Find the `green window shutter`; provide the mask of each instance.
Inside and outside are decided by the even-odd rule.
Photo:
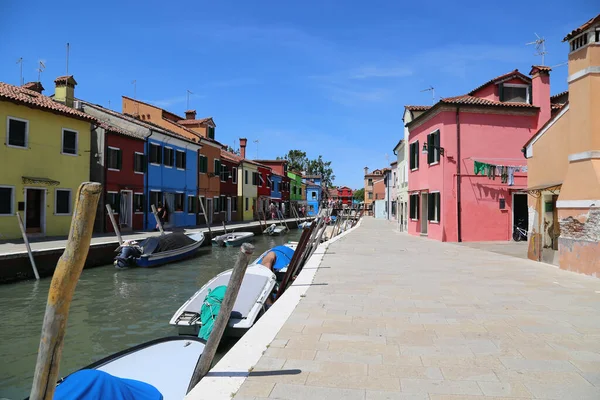
[[[529,98],[529,104],[532,104],[533,106],[533,100],[532,85],[530,84],[528,88]]]
[[[415,168],[419,168],[419,141],[416,141],[415,144],[415,149],[414,147],[415,153]]]
[[[122,152],[123,151],[119,150],[117,152],[117,169],[121,170],[122,168]]]
[[[427,154],[427,160],[428,164],[430,164],[434,162],[434,145],[433,147],[434,140],[434,136],[433,134],[429,134],[428,136],[427,134],[427,145],[428,149]]]
[[[499,101],[504,101],[504,85],[505,84],[501,83],[498,85],[499,95]]]

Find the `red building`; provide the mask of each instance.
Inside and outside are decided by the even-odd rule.
[[[281,183],[275,192],[269,195],[276,204],[278,199],[279,201],[280,208],[285,215],[289,215],[290,201],[290,179],[287,175],[287,160],[254,160],[257,162],[272,169],[271,173],[281,177]],[[270,196],[274,194],[276,196]]]
[[[337,188],[338,194],[337,198],[341,201],[343,205],[346,205],[351,206],[352,204],[352,199],[353,193],[351,188],[344,186]]]
[[[239,161],[240,157],[236,155],[223,150],[221,150],[220,158],[221,162],[220,192],[221,200],[221,204],[224,204],[225,210],[225,221],[228,222],[241,220],[241,218],[238,219],[238,205],[240,201],[238,197],[238,175]]]
[[[103,122],[92,131],[91,180],[102,183],[104,194],[98,206],[95,227],[95,231],[102,232],[115,232],[106,209],[106,204],[110,204],[112,208],[120,230],[125,231],[140,230],[144,229],[144,209],[146,202],[144,197],[145,177],[146,171],[145,138],[134,133],[104,122]]]
[[[262,164],[257,166],[259,174],[259,180],[257,188],[258,206],[258,210],[262,210],[263,212],[267,213],[270,202],[271,192],[271,182],[272,168],[268,166]]]

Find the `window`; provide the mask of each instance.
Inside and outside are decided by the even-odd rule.
[[[117,192],[107,192],[106,200],[106,204],[110,205],[112,210],[113,210],[114,215],[119,213],[120,205],[119,193]]]
[[[428,220],[432,222],[440,222],[440,192],[430,192],[428,198]]]
[[[174,204],[175,212],[183,212],[184,210],[184,202],[185,198],[184,193],[182,193],[176,192],[178,193],[174,193]]]
[[[417,220],[420,218],[418,217],[419,211],[419,194],[413,194],[411,195],[410,196],[410,218],[413,219]]]
[[[150,149],[149,153],[150,157],[150,163],[152,164],[156,164],[160,165],[162,162],[162,148],[160,145],[154,144],[150,144]]]
[[[199,155],[199,172],[202,173],[207,173],[208,171],[208,161],[207,157],[203,155]]]
[[[215,137],[215,127],[213,127],[209,126],[208,129],[208,136],[210,139],[214,139]]]
[[[373,199],[373,192],[368,192],[368,199]]]
[[[238,168],[234,167],[232,169],[232,182],[233,184],[237,184],[237,169]]]
[[[227,203],[226,202],[226,196],[222,195],[221,194],[220,201],[220,208],[222,213],[225,212],[226,212]]]
[[[193,214],[197,213],[197,199],[195,195],[188,195],[187,198],[187,209],[189,214]]]
[[[297,190],[296,186],[294,186],[292,191],[295,196],[296,194],[296,188]]]
[[[271,177],[270,182],[270,187],[271,191],[274,191],[275,189],[275,183],[273,179]]]
[[[6,186],[0,186],[0,215],[12,215],[14,212],[14,188]]]
[[[419,168],[419,141],[410,144],[410,170],[414,170]]]
[[[245,178],[245,182],[243,183],[248,184],[248,170],[245,170],[244,173]]]
[[[312,199],[316,199],[316,192],[312,192],[312,197],[311,195]]]
[[[71,215],[71,189],[55,189],[55,215]]]
[[[159,191],[150,191],[150,206],[154,205],[157,209],[158,208],[158,204],[162,202],[162,193]]]
[[[253,172],[252,175],[252,185],[257,186],[258,186],[259,182],[259,176],[258,172]]]
[[[598,28],[596,28],[595,35],[595,41],[596,43],[600,43],[600,29]]]
[[[62,134],[62,154],[77,155],[78,136],[78,132],[71,130],[63,129]]]
[[[28,134],[29,122],[26,120],[8,117],[7,126],[7,146],[27,148],[28,144]]]
[[[373,186],[373,180],[372,178],[368,178],[368,182],[367,185],[369,186]]]
[[[249,209],[249,198],[246,197],[245,200],[245,211],[248,211]]]
[[[221,170],[221,163],[219,159],[214,159],[214,172],[215,176],[218,176],[220,174]]]
[[[107,152],[107,157],[106,161],[107,167],[110,170],[114,170],[118,171],[121,170],[122,165],[122,161],[121,150],[117,148],[112,147],[108,147]]]
[[[237,199],[238,201],[237,197],[232,197],[232,212],[237,212]]]
[[[229,174],[227,166],[222,164],[221,167],[221,172],[220,174],[221,178],[221,182],[226,182],[229,176]]]
[[[301,195],[302,195],[302,188],[300,188],[302,187],[298,188],[298,194]]]
[[[499,98],[501,102],[506,102],[529,103],[529,98],[530,91],[528,85],[511,84],[507,84],[499,83]]]
[[[185,170],[186,168],[186,153],[183,151],[176,150],[176,168],[179,169]]]
[[[142,153],[135,152],[134,155],[134,172],[143,174],[146,170],[146,164],[145,155]]]
[[[166,147],[164,149],[164,165],[168,167],[173,167],[174,163],[174,152],[172,148]]]
[[[570,42],[571,46],[571,51],[574,51],[588,44],[588,35],[589,34],[585,33],[580,36],[574,39]],[[598,42],[598,38],[599,36],[598,31],[596,31],[596,42]]]
[[[213,204],[213,213],[216,214],[220,212],[220,197],[214,197]]]
[[[204,197],[202,196],[200,196],[198,206],[198,214],[200,215],[204,215],[204,214],[203,210],[206,205],[206,202]]]
[[[428,135],[427,136],[427,161],[429,165],[439,163],[440,159],[440,155],[439,151],[440,145],[440,131],[438,130]]]
[[[134,212],[137,213],[143,213],[144,211],[144,194],[140,193],[135,193],[133,198],[133,202]]]

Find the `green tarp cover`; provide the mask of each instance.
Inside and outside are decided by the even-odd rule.
[[[214,288],[213,290],[209,289],[206,297],[203,302],[200,313],[201,327],[197,336],[207,341],[213,329],[214,323],[220,310],[221,306],[227,287],[225,285]]]

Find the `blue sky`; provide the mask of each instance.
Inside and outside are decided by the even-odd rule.
[[[290,149],[302,149],[315,158],[320,154],[333,162],[337,184],[361,188],[363,167],[380,168],[393,159],[392,148],[403,135],[402,118],[404,104],[431,104],[431,92],[419,92],[433,85],[437,97],[459,96],[491,78],[514,69],[527,73],[531,65],[541,62],[527,43],[535,39],[534,31],[547,39],[546,65],[554,66],[567,60],[567,45],[561,42],[564,35],[599,12],[592,0],[568,2],[551,0],[542,3],[467,1],[312,1],[120,1],[99,1],[4,1],[0,6],[0,81],[19,84],[18,57],[24,57],[24,81],[37,80],[37,62],[42,59],[47,66],[41,77],[48,96],[53,93],[53,79],[65,73],[65,43],[71,43],[69,70],[77,80],[76,96],[121,111],[121,95],[134,96],[133,80],[137,81],[137,97],[182,115],[186,107],[186,90],[191,90],[190,107],[196,109],[199,117],[212,116],[217,124],[216,139],[233,146],[238,137],[248,137],[250,158],[258,151],[260,159],[283,155]],[[552,94],[566,90],[567,66],[556,67],[551,76]]]

